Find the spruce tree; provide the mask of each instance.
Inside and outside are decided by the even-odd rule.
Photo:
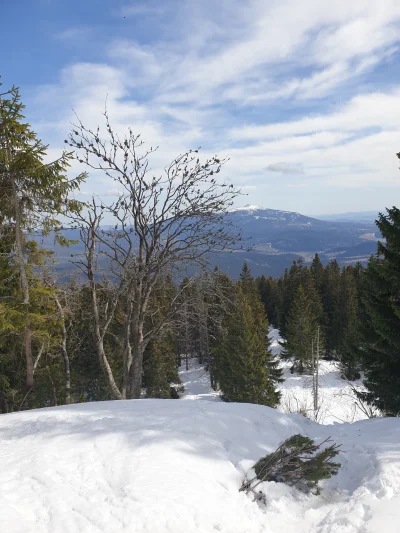
[[[211,385],[214,390],[218,390],[221,378],[223,374],[223,361],[221,357],[221,346],[227,330],[231,316],[234,310],[235,302],[235,293],[236,289],[235,285],[228,275],[216,268],[213,273],[212,280],[211,293],[212,297],[210,302],[209,311],[208,331],[210,342],[210,354],[207,367],[209,372]]]
[[[311,310],[314,316],[318,323],[321,323],[323,319],[323,307],[320,295],[317,289],[317,286],[314,280],[311,270],[307,267],[303,267],[300,273],[300,282],[307,297],[310,303]]]
[[[283,381],[282,376],[282,370],[279,366],[279,361],[269,352],[270,342],[268,335],[269,323],[259,292],[257,282],[253,277],[246,262],[240,276],[239,286],[240,286],[251,307],[254,319],[255,325],[260,336],[264,335],[264,342],[268,352],[268,356],[267,365],[270,379],[274,382],[279,382]]]
[[[143,385],[146,390],[146,398],[176,398],[177,394],[175,389],[170,385],[179,383],[179,378],[177,370],[177,363],[176,348],[172,331],[165,331],[163,335],[158,339],[150,342],[145,352],[144,363],[144,368]]]
[[[263,275],[257,279],[258,286],[260,298],[263,304],[269,323],[275,327],[278,327],[278,317],[277,315],[279,303],[279,290],[277,281],[271,277],[267,278]]]
[[[0,96],[0,223],[12,231],[14,242],[14,259],[15,269],[18,274],[20,290],[20,300],[24,310],[24,348],[26,375],[26,390],[31,391],[34,385],[34,356],[32,350],[32,327],[30,321],[31,294],[26,263],[26,233],[40,230],[46,232],[57,229],[62,225],[58,215],[80,209],[79,203],[68,198],[69,193],[77,189],[84,178],[84,173],[71,181],[65,174],[73,154],[64,152],[59,159],[51,163],[46,162],[47,147],[41,142],[28,124],[24,122],[23,110],[24,106],[21,101],[19,91],[15,86]]]
[[[356,276],[354,267],[349,266],[342,269],[340,281],[338,300],[335,321],[339,330],[339,337],[337,351],[337,355],[340,362],[342,372],[345,378],[349,380],[360,379],[360,342],[358,330],[359,328],[359,311]]]
[[[303,261],[300,259],[293,262],[289,271],[285,272],[285,275],[283,279],[283,298],[281,311],[280,332],[285,338],[286,334],[286,326],[288,317],[299,286],[301,282],[301,277],[303,269]]]
[[[279,371],[276,367],[275,376],[271,368],[272,354],[268,351],[266,342],[267,324],[265,318],[260,317],[256,320],[250,301],[239,284],[237,291],[234,312],[230,317],[225,337],[219,349],[220,368],[219,373],[220,388],[225,401],[234,402],[243,402],[259,404],[275,407],[279,401],[280,394],[275,388]]]
[[[361,295],[364,315],[361,325],[362,351],[364,356],[365,374],[364,383],[368,391],[362,397],[380,409],[387,415],[400,415],[400,209],[394,207],[387,210],[387,214],[380,214],[377,225],[382,235],[386,240],[386,245],[382,242],[378,243],[378,257],[372,257],[362,277],[362,291]]]
[[[283,344],[284,350],[282,353],[282,358],[291,358],[293,361],[293,368],[300,373],[302,373],[311,367],[312,349],[312,340],[316,330],[317,323],[311,309],[311,304],[301,284],[297,290],[293,303],[286,322],[286,339]]]
[[[340,267],[336,260],[331,260],[325,268],[322,287],[322,300],[325,318],[325,323],[324,334],[326,342],[326,354],[328,358],[334,358],[338,347],[340,336],[339,325],[336,320],[339,308],[339,296],[340,274],[341,272]]]
[[[249,297],[258,297],[257,285],[256,285],[254,277],[253,277],[250,269],[248,266],[247,262],[245,262],[240,274],[240,278],[239,283],[245,295]]]
[[[317,252],[313,259],[312,263],[310,267],[310,270],[314,280],[315,286],[317,290],[320,295],[322,294],[322,290],[324,279],[324,266],[323,266],[319,256]]]

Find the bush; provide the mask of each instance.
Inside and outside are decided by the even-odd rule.
[[[261,458],[254,466],[256,477],[250,480],[245,480],[240,490],[248,493],[256,488],[261,482],[268,481],[282,482],[304,491],[319,494],[318,482],[336,475],[341,465],[332,461],[340,452],[340,445],[332,444],[319,451],[324,443],[331,442],[329,438],[319,444],[315,444],[313,440],[298,433],[283,442],[276,451]]]

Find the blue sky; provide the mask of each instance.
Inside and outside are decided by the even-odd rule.
[[[105,100],[115,129],[122,132],[129,126],[151,145],[160,147],[151,162],[153,170],[159,171],[180,152],[201,146],[204,157],[217,153],[230,158],[221,175],[230,182],[242,186],[248,197],[238,202],[311,214],[381,209],[400,202],[400,173],[395,153],[400,151],[400,2],[396,0],[337,0],[333,3],[326,0],[162,0],[145,2],[114,0],[2,0],[1,9],[3,20],[0,42],[3,53],[0,73],[5,86],[18,84],[27,107],[27,116],[44,141],[51,146],[49,156],[57,157],[75,111],[85,124],[92,126],[101,123]],[[103,175],[93,174],[82,190],[84,197],[96,193],[110,197],[116,191]]]

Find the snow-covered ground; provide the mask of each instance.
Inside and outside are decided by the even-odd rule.
[[[319,410],[314,414],[313,406],[312,383],[312,377],[308,375],[301,376],[290,373],[291,363],[282,361],[281,366],[283,367],[285,381],[278,386],[282,393],[281,403],[278,409],[286,413],[305,412],[307,416],[322,424],[328,424],[357,421],[367,419],[367,413],[372,409],[359,401],[353,391],[352,387],[359,389],[363,388],[361,380],[349,383],[340,378],[340,371],[336,362],[322,360],[319,365]],[[281,339],[278,329],[271,329],[269,335],[271,342],[271,352],[278,357],[282,349],[279,343]]]
[[[398,533],[400,520],[400,419],[378,419],[336,424],[334,417],[345,419],[345,407],[339,405],[335,391],[344,386],[335,370],[324,373],[322,388],[329,410],[322,426],[298,414],[287,414],[261,405],[222,403],[217,393],[211,390],[208,373],[192,358],[189,370],[181,367],[180,376],[185,386],[183,400],[139,400],[87,403],[0,416],[0,525],[8,533],[137,533]],[[321,496],[307,495],[283,484],[264,483],[258,487],[266,494],[266,505],[258,504],[239,490],[245,475],[262,455],[274,450],[283,440],[296,433],[307,435],[319,442],[330,436],[344,451],[338,459],[342,466],[337,476],[323,483]],[[283,389],[284,399],[291,390],[299,397],[302,390],[307,401],[312,398],[302,379],[289,374]],[[277,332],[271,331],[272,350],[278,352]]]
[[[330,426],[319,425],[299,415],[286,415],[270,408],[247,404],[228,404],[221,402],[165,400],[133,400],[82,404],[19,413],[0,416],[0,522],[2,530],[8,533],[207,533],[213,532],[240,533],[398,533],[400,520],[400,419],[380,419]],[[324,483],[321,496],[306,495],[282,484],[266,483],[259,487],[266,493],[267,503],[263,508],[238,490],[245,474],[259,457],[276,448],[281,441],[300,431],[320,441],[330,436],[344,447],[339,475]]]
[[[208,372],[205,371],[203,366],[198,363],[196,359],[189,359],[189,368],[187,371],[185,365],[180,368],[179,373],[180,378],[185,387],[185,390],[181,399],[186,400],[198,400],[221,401],[221,399],[218,392],[213,391],[210,385],[210,380]]]

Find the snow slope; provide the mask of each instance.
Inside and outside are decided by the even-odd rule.
[[[301,376],[290,373],[291,362],[280,361],[284,372],[284,382],[278,386],[281,392],[281,403],[278,409],[285,413],[305,411],[310,418],[315,417],[317,422],[324,424],[332,424],[336,422],[353,422],[369,418],[363,409],[372,410],[367,406],[362,404],[355,396],[352,390],[352,385],[359,390],[363,389],[362,380],[356,381],[349,384],[341,378],[337,362],[331,361],[321,361],[319,367],[319,411],[314,415],[313,407],[312,384],[312,377],[305,375]],[[282,340],[277,329],[271,329],[269,335],[271,342],[271,352],[278,357],[282,349],[278,341]]]
[[[219,533],[398,533],[400,520],[400,419],[380,419],[329,426],[318,425],[299,415],[286,415],[270,408],[246,404],[229,404],[215,401],[134,400],[82,404],[38,410],[0,416],[0,525],[8,533]],[[282,440],[299,431],[321,441],[329,435],[346,451],[341,457],[342,467],[338,476],[324,483],[322,496],[308,496],[282,484],[266,483],[261,487],[268,499],[265,509],[238,491],[245,473],[260,456],[276,448]]]
[[[205,371],[203,366],[199,364],[195,358],[193,358],[189,360],[189,368],[187,371],[184,364],[179,371],[179,376],[185,388],[185,390],[181,399],[186,400],[197,400],[222,401],[218,393],[211,389],[209,373]]]

